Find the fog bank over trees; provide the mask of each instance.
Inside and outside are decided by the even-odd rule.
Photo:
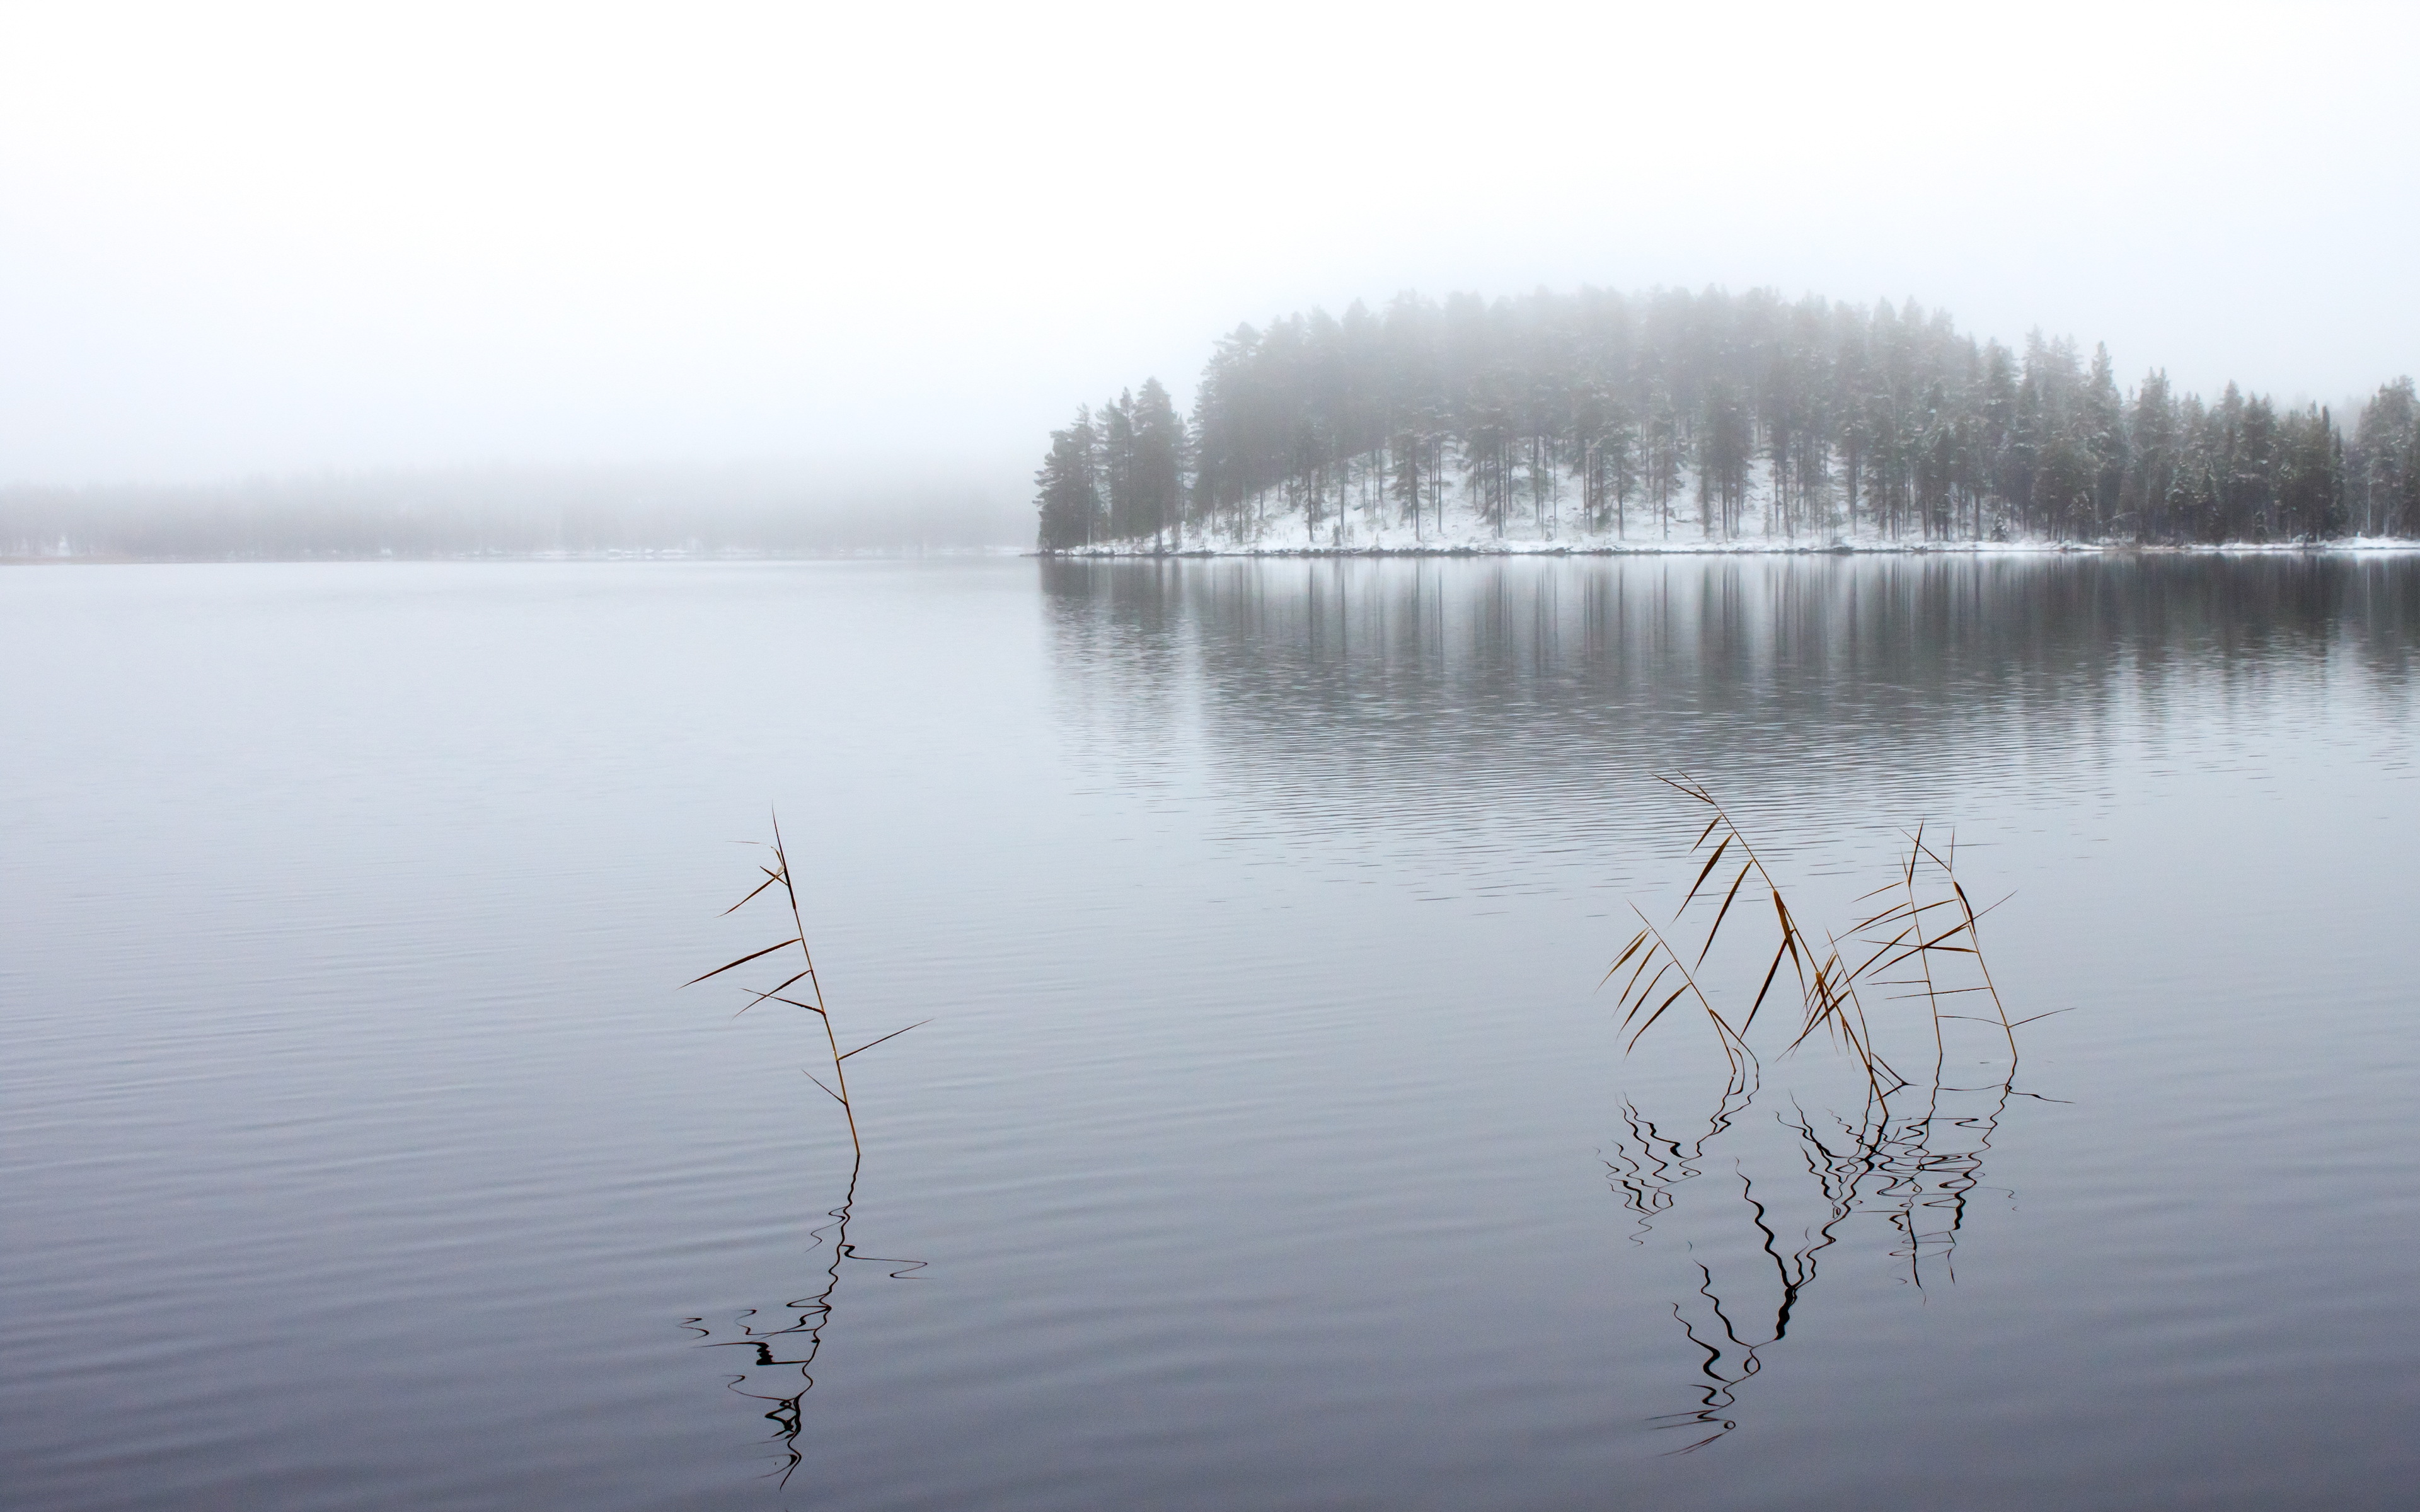
[[[970,548],[1011,544],[1026,532],[1021,507],[1000,487],[951,477],[849,478],[802,468],[667,468],[505,469],[401,471],[260,480],[214,486],[0,487],[0,558],[28,560],[178,561],[351,559],[649,553],[814,555]]]
[[[2420,535],[2420,409],[2409,376],[2383,382],[2349,415],[2227,385],[2215,396],[2180,393],[2157,366],[2124,380],[2109,351],[2033,333],[2019,350],[1959,332],[1947,312],[1708,289],[1586,290],[1508,299],[1398,297],[1378,313],[1357,301],[1341,319],[1316,310],[1235,330],[1215,344],[1187,422],[1155,378],[1055,430],[1036,480],[1040,544],[1047,548],[1326,547],[1494,541],[1893,543],[2024,540],[2160,544],[2302,541]]]

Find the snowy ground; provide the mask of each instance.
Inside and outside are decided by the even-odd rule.
[[[1369,479],[1354,476],[1342,512],[1330,492],[1316,514],[1273,491],[1257,518],[1205,531],[1192,527],[1156,547],[1149,540],[1070,550],[1061,554],[1125,557],[1173,553],[1220,555],[1435,554],[1537,555],[1636,553],[1909,552],[2019,552],[2134,549],[2133,542],[1885,537],[1861,518],[1854,531],[1838,524],[1838,503],[1828,512],[1835,523],[1822,530],[1768,531],[1769,473],[1761,462],[1752,472],[1740,527],[1734,536],[1708,535],[1699,519],[1695,476],[1685,476],[1670,500],[1668,521],[1651,499],[1634,490],[1619,530],[1611,521],[1592,528],[1584,514],[1578,479],[1566,475],[1541,506],[1526,483],[1516,484],[1500,534],[1459,478],[1443,485],[1442,511],[1424,502],[1417,525]],[[2323,543],[2328,550],[2415,550],[2420,542],[2393,538],[2352,537]],[[2298,543],[2163,548],[2175,550],[2300,551],[2315,548]]]

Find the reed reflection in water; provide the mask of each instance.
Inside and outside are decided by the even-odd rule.
[[[703,1347],[742,1350],[751,1367],[731,1377],[726,1385],[734,1394],[768,1405],[762,1415],[775,1429],[766,1442],[775,1446],[783,1462],[767,1475],[785,1489],[805,1459],[799,1442],[804,1425],[806,1398],[817,1382],[814,1370],[831,1322],[843,1273],[850,1262],[884,1268],[889,1279],[908,1280],[927,1263],[922,1260],[859,1255],[848,1235],[863,1158],[861,1151],[852,1159],[843,1200],[827,1212],[830,1222],[810,1231],[814,1246],[830,1251],[822,1286],[814,1293],[785,1303],[769,1314],[752,1308],[736,1315],[722,1331],[735,1336],[718,1338],[704,1318],[684,1319],[682,1325],[696,1334]],[[778,1389],[794,1382],[796,1390]]]
[[[1703,1127],[1688,1134],[1670,1133],[1632,1104],[1622,1106],[1623,1129],[1606,1164],[1612,1189],[1637,1221],[1632,1242],[1644,1246],[1660,1232],[1686,1242],[1699,1284],[1669,1305],[1690,1345],[1703,1353],[1693,1406],[1652,1419],[1652,1427],[1689,1436],[1672,1454],[1696,1452],[1738,1428],[1738,1390],[1762,1368],[1763,1351],[1781,1342],[1817,1277],[1820,1258],[1854,1227],[1881,1227],[1883,1244],[1911,1288],[1955,1277],[1953,1258],[1972,1197],[1983,1188],[1984,1160],[2012,1097],[2025,1097],[2005,1079],[1993,1087],[1901,1088],[1854,1115],[1814,1114],[1796,1102],[1764,1111],[1793,1141],[1783,1150],[1733,1136],[1760,1101],[1757,1087],[1732,1085]],[[1783,1238],[1777,1214],[1792,1197],[1812,1199],[1818,1211]]]

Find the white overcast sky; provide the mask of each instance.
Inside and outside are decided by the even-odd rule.
[[[1215,334],[1244,319],[1397,291],[1717,284],[1947,306],[1964,328],[2015,341],[2031,326],[2108,342],[2128,381],[2156,363],[2191,388],[2226,381],[2332,402],[2420,365],[2420,8],[2032,6],[948,6],[107,3],[0,0],[0,483],[201,482],[249,474],[423,466],[768,462],[968,478],[1020,490],[1049,427],[1076,406],[1156,373],[1185,395]]]

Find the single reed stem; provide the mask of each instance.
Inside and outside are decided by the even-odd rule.
[[[803,923],[803,912],[775,811],[772,815],[772,865],[758,867],[766,879],[723,913],[733,913],[776,885],[782,889],[793,919],[795,935],[737,959],[683,984],[690,986],[796,945],[803,967],[769,990],[752,992],[741,1013],[769,999],[815,1014],[824,1025],[834,1080],[830,1087],[808,1072],[809,1078],[842,1106],[857,1158],[862,1161],[862,1145],[847,1087],[845,1060],[931,1021],[927,1020],[887,1034],[845,1053],[838,1049],[836,1027],[826,1002]],[[810,1001],[783,995],[801,980],[808,981]]]
[[[776,811],[771,814],[775,868],[792,913],[797,937],[814,1004],[813,1009],[825,1026],[837,1089],[831,1092],[843,1109],[849,1128],[854,1151],[861,1160],[862,1149],[847,1091],[844,1061],[845,1057],[838,1051],[836,1032],[825,1003],[810,949],[806,941],[801,909],[786,858]]]

